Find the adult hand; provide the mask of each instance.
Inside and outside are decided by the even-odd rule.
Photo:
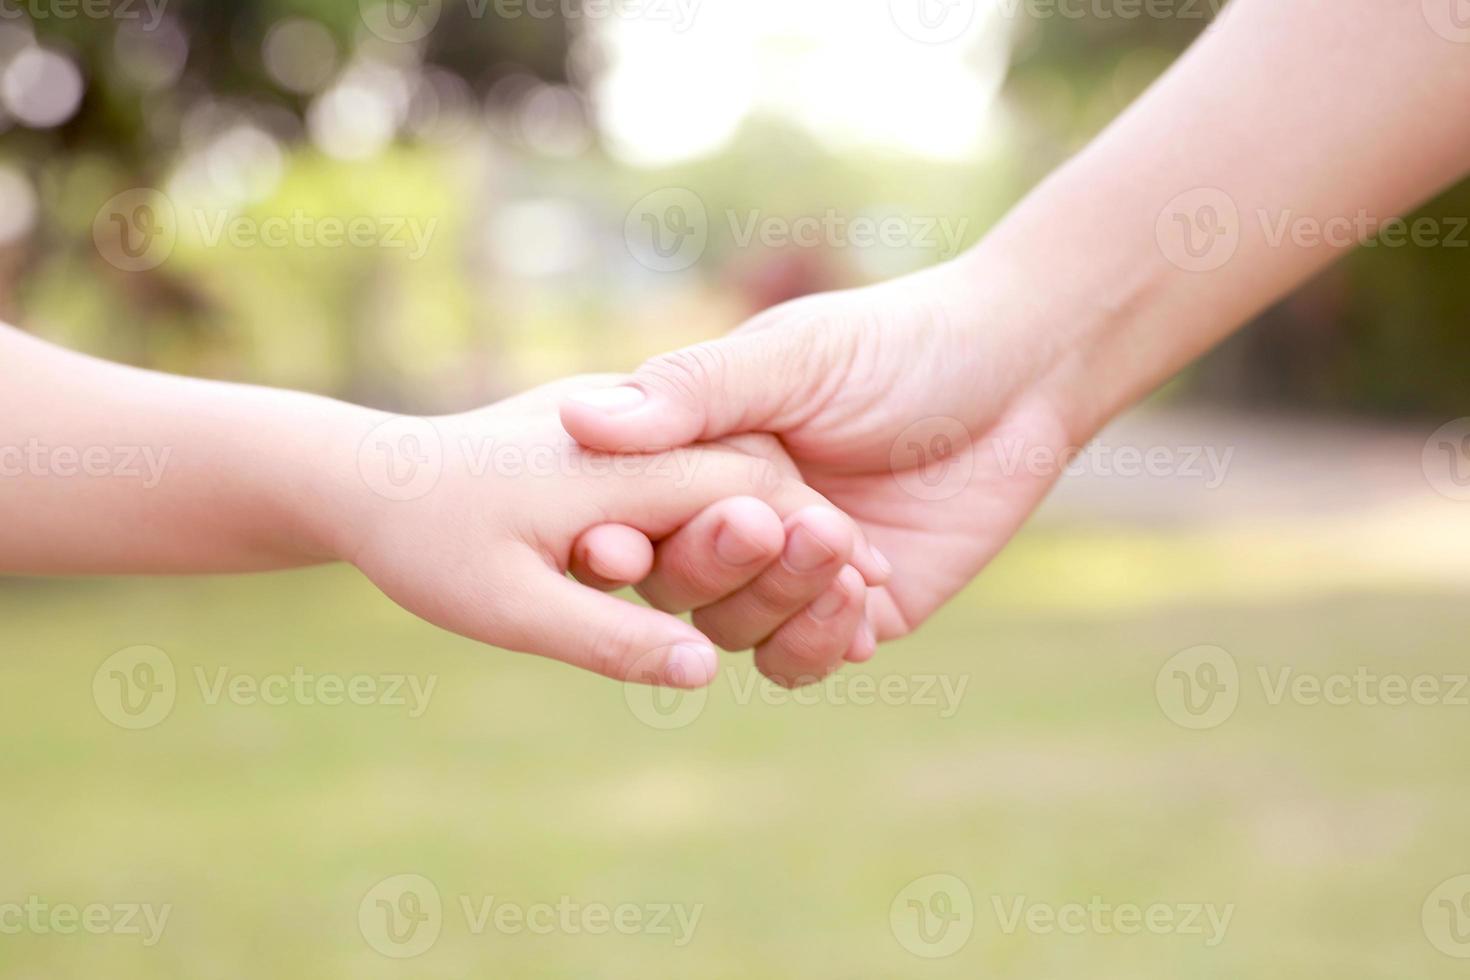
[[[982,318],[981,309],[1005,310],[977,292],[969,265],[958,263],[878,286],[810,297],[767,311],[729,337],[656,358],[612,389],[572,395],[560,412],[567,431],[590,448],[658,450],[750,431],[775,434],[806,483],[858,522],[866,538],[893,563],[893,579],[868,594],[869,617],[880,641],[908,633],[970,580],[1008,540],[1055,479],[1058,467],[1027,465],[1039,458],[1061,458],[1072,436],[1051,386],[1041,383],[1055,366],[1039,335],[1017,336],[1015,317]],[[748,645],[751,635],[731,609],[789,610],[776,590],[745,589],[729,597],[705,592],[681,574],[683,563],[674,562],[668,575],[656,568],[645,589],[679,591],[700,630],[725,647]]]

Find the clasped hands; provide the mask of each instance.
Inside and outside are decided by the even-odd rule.
[[[499,479],[492,488],[473,478],[461,454],[449,453],[435,491],[415,502],[375,501],[353,516],[346,556],[407,610],[446,628],[490,644],[544,655],[621,680],[689,688],[709,684],[719,669],[714,644],[731,651],[754,647],[757,668],[787,687],[815,682],[844,664],[872,658],[878,643],[910,631],[979,572],[1044,495],[1053,477],[1007,468],[997,442],[1063,447],[1070,436],[1061,414],[1020,358],[991,356],[1007,339],[975,322],[973,299],[952,268],[941,267],[881,286],[816,296],[770,310],[728,337],[654,359],[627,378],[593,377],[558,382],[474,412],[432,420],[443,446],[495,444],[503,454],[552,453],[556,473]],[[951,475],[935,494],[910,471],[937,466]],[[603,593],[635,584],[650,609]],[[928,433],[943,432],[943,447],[930,454]],[[691,611],[692,625],[672,615]]]

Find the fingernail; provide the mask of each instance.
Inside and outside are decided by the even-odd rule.
[[[759,543],[726,524],[722,524],[716,535],[714,546],[717,557],[726,564],[738,567],[748,565],[765,556],[766,553]]]
[[[672,687],[690,689],[703,687],[713,680],[718,670],[718,658],[713,648],[707,645],[695,643],[683,643],[673,647],[666,661],[664,675],[665,683]]]
[[[869,550],[871,555],[881,574],[886,577],[892,574],[893,569],[891,563],[881,551],[877,547],[869,545]]]
[[[814,618],[820,620],[827,620],[838,614],[846,604],[847,598],[846,592],[839,586],[833,585],[810,604],[809,611]]]
[[[642,404],[646,398],[645,392],[638,388],[627,385],[579,392],[569,395],[569,399],[604,412],[617,413],[630,410]]]
[[[783,555],[784,560],[791,569],[797,572],[808,572],[813,571],[834,560],[837,554],[803,526],[798,526],[791,534]]]

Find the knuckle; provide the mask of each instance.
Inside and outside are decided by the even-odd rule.
[[[641,672],[657,677],[656,665],[651,662],[640,664],[640,660],[652,652],[639,649],[634,640],[633,630],[620,619],[598,627],[592,635],[588,652],[588,664],[591,669],[604,676],[618,680],[638,680]]]
[[[785,479],[779,466],[769,459],[752,456],[746,458],[743,464],[745,468],[744,481],[749,488],[750,495],[762,499],[769,499],[780,487]]]
[[[638,374],[646,375],[682,401],[698,401],[720,386],[727,374],[728,362],[726,353],[719,344],[702,344],[661,355],[647,362]]]

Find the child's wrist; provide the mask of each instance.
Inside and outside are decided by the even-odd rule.
[[[366,466],[375,432],[382,432],[384,422],[394,417],[354,405],[323,399],[311,412],[310,422],[293,442],[300,456],[289,465],[295,478],[280,481],[291,536],[303,559],[309,562],[345,561],[353,564],[374,523],[384,500],[374,494],[370,471]]]

